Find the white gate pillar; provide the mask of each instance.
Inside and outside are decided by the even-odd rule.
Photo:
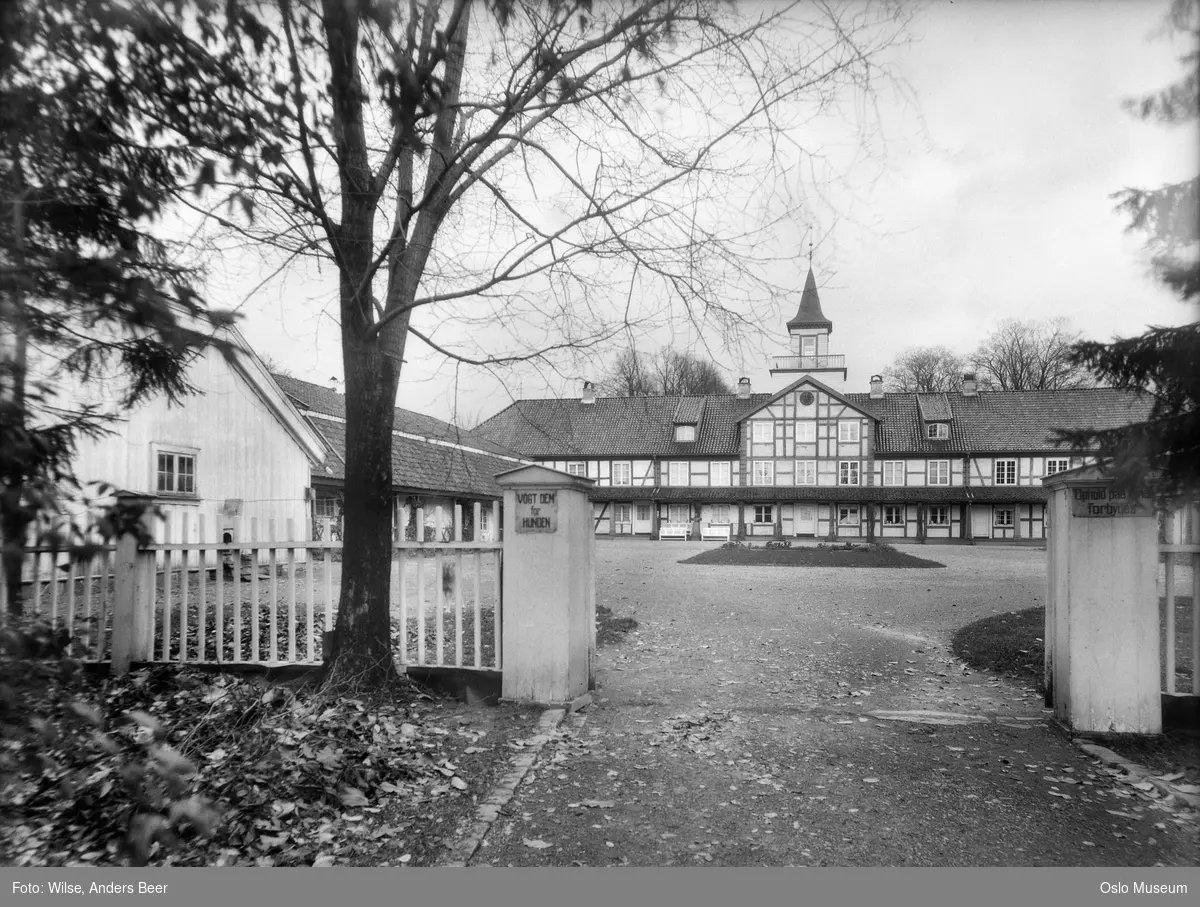
[[[502,669],[502,698],[541,703],[567,703],[586,693],[591,685],[596,631],[594,553],[595,538],[588,490],[595,484],[592,480],[531,464],[497,475],[497,481],[504,489],[503,611],[502,638],[504,657]]]
[[[1158,560],[1157,524],[1152,506],[1114,494],[1111,481],[1092,465],[1056,474],[1042,481],[1052,494],[1047,509],[1047,582],[1045,644],[1047,704],[1054,707],[1055,716],[1077,731],[1153,734],[1162,733],[1159,614],[1156,585]]]

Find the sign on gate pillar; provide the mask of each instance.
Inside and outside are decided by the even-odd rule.
[[[594,481],[532,464],[496,476],[504,492],[503,610],[502,629],[502,695],[505,699],[543,703],[566,703],[586,693],[590,686],[595,646],[595,587],[592,507],[587,494]]]
[[[1053,706],[1056,717],[1080,731],[1155,734],[1162,730],[1159,616],[1156,582],[1158,561],[1157,524],[1152,506],[1120,495],[1098,468],[1090,465],[1044,478],[1043,483],[1052,493],[1047,512],[1047,595],[1045,641],[1047,704]]]

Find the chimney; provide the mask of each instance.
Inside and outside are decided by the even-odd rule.
[[[961,390],[962,396],[977,396],[977,381],[975,373],[965,373],[962,379]]]
[[[737,398],[745,400],[750,398],[751,394],[751,385],[749,377],[741,377],[738,383]]]
[[[593,383],[589,381],[585,381],[583,385],[582,402],[584,404],[594,404],[595,400],[595,389]]]
[[[881,375],[872,375],[870,379],[870,397],[874,399],[884,398],[883,379]]]

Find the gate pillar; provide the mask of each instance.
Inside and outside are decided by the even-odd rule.
[[[592,526],[592,508],[587,493],[594,481],[537,465],[528,465],[497,475],[497,482],[504,490],[503,644],[502,693],[503,699],[550,704],[568,703],[592,688],[596,633],[594,552],[595,536]]]
[[[1111,480],[1093,465],[1052,475],[1042,481],[1052,494],[1048,505],[1046,626],[1044,635],[1047,704],[1053,707],[1056,717],[1077,731],[1154,734],[1162,731],[1159,618],[1156,584],[1158,563],[1157,524],[1153,507],[1114,493]]]

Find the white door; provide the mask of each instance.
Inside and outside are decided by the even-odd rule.
[[[990,507],[977,506],[972,508],[971,527],[972,537],[979,538],[986,538],[990,536],[990,527],[992,515]]]
[[[810,504],[797,504],[795,508],[795,535],[815,535],[817,530],[817,506]]]

